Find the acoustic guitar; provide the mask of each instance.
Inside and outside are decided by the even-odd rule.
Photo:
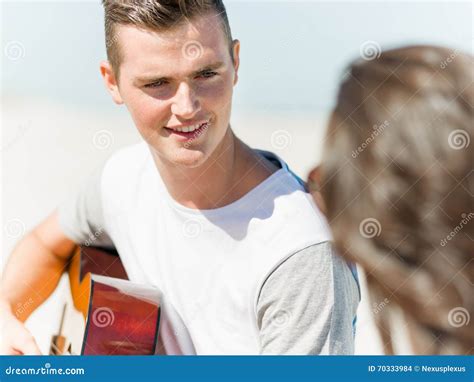
[[[50,355],[154,355],[157,344],[161,310],[160,295],[158,289],[128,281],[127,274],[116,251],[93,247],[78,246],[70,262],[68,270],[70,290],[69,301],[65,304],[59,326],[59,333],[52,338],[50,349]]]

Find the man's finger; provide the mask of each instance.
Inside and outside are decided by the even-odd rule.
[[[33,337],[31,337],[27,339],[18,344],[18,346],[15,346],[16,350],[20,351],[22,354],[27,355],[42,355],[42,354],[36,342]]]

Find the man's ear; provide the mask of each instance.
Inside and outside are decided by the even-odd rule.
[[[321,181],[321,169],[319,165],[318,165],[311,170],[308,176],[308,183],[311,183],[315,188],[319,190],[319,188]]]
[[[326,204],[325,203],[320,192],[321,183],[322,181],[321,170],[320,166],[317,166],[309,173],[308,178],[306,185],[308,190],[312,196],[315,203],[323,214],[327,214]]]
[[[103,77],[104,83],[107,89],[110,93],[114,102],[119,105],[124,103],[120,94],[117,80],[114,72],[109,62],[107,61],[101,61],[100,65],[100,69],[102,77]]]
[[[238,40],[234,40],[232,50],[233,48],[233,54],[234,62],[233,62],[235,74],[234,75],[234,86],[238,81],[238,72],[240,61],[240,56],[239,58],[240,50],[240,41]]]

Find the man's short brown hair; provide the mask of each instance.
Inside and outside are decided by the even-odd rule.
[[[117,77],[119,73],[119,67],[122,59],[117,41],[118,37],[116,30],[116,25],[133,25],[137,27],[159,32],[170,30],[188,20],[211,13],[215,13],[220,19],[225,36],[229,44],[230,55],[233,57],[231,31],[225,7],[222,0],[106,0],[102,0],[104,8],[105,30],[106,47],[108,59]]]

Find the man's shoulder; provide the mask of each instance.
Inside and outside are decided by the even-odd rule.
[[[252,235],[259,238],[260,245],[270,247],[277,252],[288,255],[313,244],[331,240],[331,234],[325,217],[314,203],[310,195],[304,188],[296,176],[287,169],[283,168],[274,173],[259,189],[253,203],[247,203],[248,215],[252,217]]]
[[[274,213],[284,225],[287,233],[291,232],[300,233],[306,232],[310,236],[314,236],[316,232],[322,235],[326,241],[331,238],[325,217],[313,201],[311,196],[303,187],[293,173],[286,172],[282,178],[282,182],[275,187],[280,188],[274,201]]]
[[[255,227],[258,231],[262,231],[274,238],[278,237],[286,231],[285,237],[289,237],[293,234],[297,237],[305,237],[310,241],[317,237],[315,243],[331,239],[326,219],[314,202],[311,196],[306,190],[304,182],[293,172],[285,161],[277,155],[269,151],[254,149],[256,153],[272,163],[278,170],[273,173],[252,192],[252,203],[247,203],[247,207],[244,211],[251,216],[257,216],[261,218]]]

